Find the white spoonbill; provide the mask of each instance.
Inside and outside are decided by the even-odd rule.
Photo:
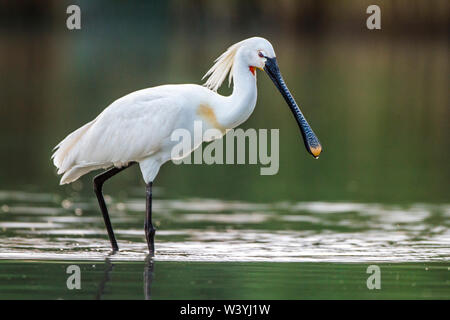
[[[261,37],[252,37],[233,45],[217,58],[214,65],[204,76],[208,78],[204,86],[193,84],[163,85],[133,92],[113,102],[93,120],[70,134],[56,146],[52,158],[58,174],[63,174],[60,184],[71,183],[90,171],[101,169],[109,169],[93,178],[94,188],[105,223],[113,251],[117,251],[118,247],[102,193],[103,182],[135,163],[139,164],[146,186],[146,205],[145,234],[150,253],[154,254],[154,240],[155,230],[152,224],[152,184],[162,164],[172,159],[172,148],[179,142],[170,140],[172,132],[177,129],[187,129],[194,136],[194,121],[202,121],[203,131],[214,127],[224,132],[239,125],[248,119],[255,107],[257,98],[256,69],[264,70],[269,76],[283,96],[295,117],[300,129],[307,151],[317,158],[322,150],[321,144],[298,107],[280,74],[274,50],[270,42]],[[229,96],[222,96],[216,92],[229,73],[229,82],[233,81],[233,93]]]

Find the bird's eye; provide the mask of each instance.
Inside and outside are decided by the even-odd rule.
[[[259,57],[263,58],[264,56],[264,54],[260,51],[259,50],[258,55]]]

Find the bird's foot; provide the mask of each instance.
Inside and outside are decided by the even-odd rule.
[[[152,226],[146,233],[146,238],[149,251],[149,255],[154,256],[155,251],[154,247],[154,243],[155,231],[156,231]]]

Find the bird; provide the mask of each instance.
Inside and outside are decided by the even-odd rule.
[[[71,183],[91,171],[102,169],[105,170],[93,178],[93,188],[101,210],[113,252],[119,250],[102,191],[104,183],[113,176],[135,164],[139,165],[146,188],[146,211],[144,228],[149,254],[155,254],[154,244],[155,230],[152,221],[152,186],[161,166],[174,158],[171,150],[177,142],[171,140],[171,134],[178,129],[184,129],[193,132],[195,121],[201,121],[204,130],[215,128],[224,133],[228,130],[237,127],[249,118],[255,108],[257,100],[257,92],[256,69],[265,71],[283,97],[292,112],[298,125],[307,151],[316,159],[322,151],[322,145],[297,105],[281,74],[272,44],[263,37],[252,37],[233,44],[218,57],[202,79],[207,81],[202,85],[194,84],[169,84],[139,90],[128,94],[114,101],[94,119],[71,133],[57,144],[51,157],[58,174],[62,174],[60,185]],[[220,95],[217,91],[228,75],[229,86],[233,85],[232,93],[227,96]],[[192,145],[191,152],[200,145]]]

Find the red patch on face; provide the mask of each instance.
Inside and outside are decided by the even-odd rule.
[[[250,66],[249,69],[252,74],[255,75],[255,67],[254,66]]]

